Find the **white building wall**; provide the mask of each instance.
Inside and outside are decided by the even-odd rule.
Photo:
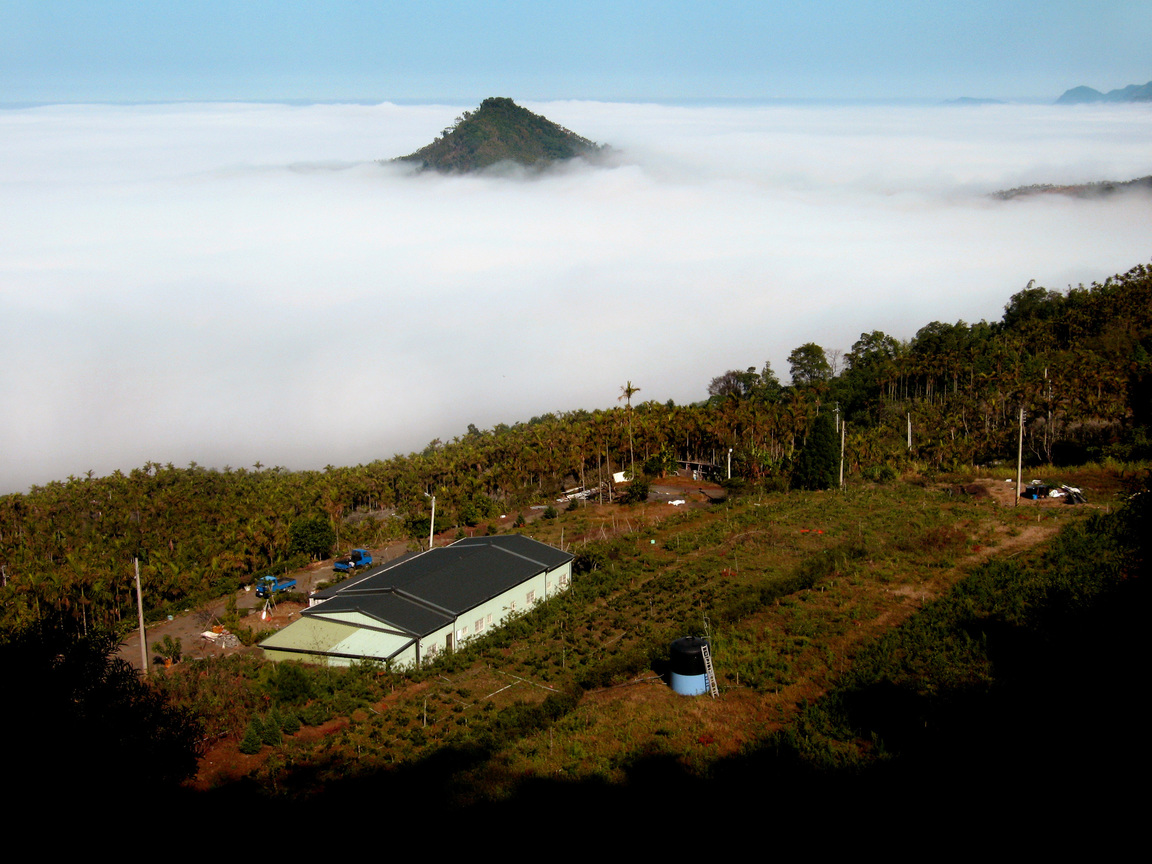
[[[449,632],[454,632],[453,646],[483,635],[501,624],[511,615],[521,613],[567,589],[571,582],[571,562],[567,562],[554,570],[539,574],[457,617],[453,631],[443,630],[438,641],[430,637],[424,641],[421,651],[421,659],[429,659],[445,649],[445,635]],[[477,629],[478,621],[481,626]]]

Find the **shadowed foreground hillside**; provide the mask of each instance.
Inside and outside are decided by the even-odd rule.
[[[521,529],[545,541],[572,543],[578,564],[570,590],[418,670],[364,662],[346,670],[264,661],[250,655],[183,661],[153,679],[169,705],[203,719],[204,754],[194,789],[179,794],[182,811],[243,812],[285,802],[341,812],[371,805],[417,824],[430,819],[533,819],[522,830],[555,830],[555,817],[667,821],[679,807],[698,817],[748,820],[756,812],[794,824],[877,815],[966,812],[1007,814],[1019,794],[1047,806],[1108,800],[1118,767],[1140,758],[1133,734],[1146,653],[1141,651],[1148,508],[1145,493],[1118,508],[1103,504],[1110,475],[1098,470],[1076,479],[1101,504],[1074,507],[1054,501],[1005,503],[999,478],[949,480],[945,487],[913,479],[831,492],[752,493],[688,509],[649,504],[575,507]],[[670,638],[709,632],[721,698],[684,699],[663,685]]]

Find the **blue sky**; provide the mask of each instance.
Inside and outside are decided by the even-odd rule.
[[[523,99],[667,100],[725,98],[940,99],[969,96],[1049,100],[1082,83],[1104,90],[1147,81],[1152,75],[1146,47],[1152,43],[1152,17],[1147,0],[1095,3],[1023,0],[970,0],[964,2],[870,0],[795,2],[583,2],[335,2],[158,2],[51,0],[4,0],[0,44],[0,102],[179,100],[450,100],[468,103],[496,93]]]

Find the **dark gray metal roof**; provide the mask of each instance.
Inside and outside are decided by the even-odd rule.
[[[522,535],[513,534],[490,537],[486,536],[467,538],[458,541],[448,548],[454,548],[484,545],[488,545],[501,550],[539,563],[552,570],[573,559],[573,555]]]
[[[405,633],[424,636],[440,628],[457,616],[548,570],[552,570],[572,560],[572,555],[521,535],[469,538],[376,568],[348,583],[324,591],[331,598],[307,610],[302,614],[319,617],[334,613],[358,612]]]
[[[454,616],[431,608],[410,598],[389,591],[343,597],[337,596],[305,611],[304,614],[317,618],[326,618],[349,612],[358,612],[378,622],[381,630],[388,630],[413,636],[424,636],[449,624]]]

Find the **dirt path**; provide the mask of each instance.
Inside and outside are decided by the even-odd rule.
[[[184,658],[195,659],[260,650],[254,647],[220,648],[200,635],[219,622],[225,613],[229,597],[224,597],[203,606],[148,626],[146,635],[149,648],[168,636],[180,640]],[[240,590],[235,597],[242,624],[256,630],[281,629],[296,620],[304,607],[298,603],[278,602],[266,620],[259,617],[265,606],[265,600],[256,597],[254,590]],[[334,581],[337,575],[333,569],[334,558],[286,574],[287,578],[297,579],[297,592],[308,595],[321,583]],[[121,645],[117,654],[136,668],[141,668],[139,631],[134,630]],[[391,560],[405,553],[408,544],[399,542],[371,550],[375,562]],[[147,660],[151,665],[158,659],[151,649]]]

